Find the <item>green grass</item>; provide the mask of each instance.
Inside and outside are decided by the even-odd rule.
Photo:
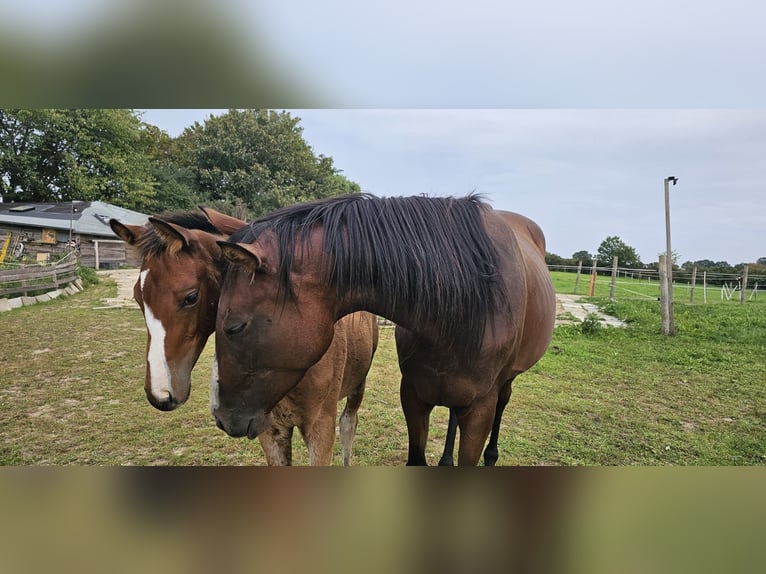
[[[629,324],[625,329],[602,328],[583,332],[579,325],[558,326],[550,350],[531,371],[518,377],[502,428],[499,465],[760,465],[766,462],[766,306],[762,304],[676,304],[677,337],[660,336],[659,303],[655,300],[596,300]],[[139,309],[93,309],[115,294],[115,284],[108,279],[77,295],[0,314],[4,338],[0,350],[0,464],[161,465],[259,465],[265,462],[258,442],[231,438],[216,428],[209,413],[208,390],[213,352],[211,343],[203,354],[194,373],[192,395],[188,403],[174,412],[159,412],[147,404],[143,389],[146,330]],[[384,327],[360,414],[354,460],[355,465],[402,465],[406,461],[407,435],[398,395],[399,377],[392,329]],[[446,408],[435,408],[427,453],[430,464],[435,464],[440,454],[447,420]],[[294,463],[307,464],[306,451],[296,433]],[[555,277],[557,288],[566,291],[561,278]]]

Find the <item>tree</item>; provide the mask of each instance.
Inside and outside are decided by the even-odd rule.
[[[671,262],[674,267],[678,266],[678,262],[680,261],[680,255],[675,249],[671,249]],[[666,251],[662,251],[657,254],[658,261],[660,257],[666,255]]]
[[[210,118],[202,124],[196,123],[179,136],[179,145],[188,166],[194,171],[199,192],[210,200],[234,204],[239,200],[249,208],[253,217],[289,204],[341,194],[359,192],[359,185],[346,179],[333,165],[332,158],[316,155],[303,138],[300,118],[291,117],[289,113],[269,110],[231,110],[225,114]]]
[[[639,257],[634,248],[626,244],[617,236],[609,236],[600,244],[596,256],[599,261],[610,266],[614,256],[618,257],[619,265],[623,267],[639,267],[642,265]]]
[[[143,209],[151,203],[155,190],[155,182],[150,172],[150,164],[142,147],[142,123],[134,111],[116,109],[74,110],[0,110],[0,188],[5,200],[28,201],[105,200],[128,208]]]
[[[576,262],[581,261],[584,263],[588,263],[592,262],[592,257],[589,252],[585,250],[575,252],[572,256],[572,260]]]
[[[194,170],[183,159],[182,150],[176,138],[172,138],[165,132],[152,124],[143,124],[142,131],[142,144],[143,150],[150,163],[150,173],[155,182],[155,193],[152,201],[148,208],[149,212],[158,213],[164,211],[177,211],[194,209],[199,205],[207,203],[206,199],[199,191],[196,185]]]
[[[546,251],[545,256],[545,261],[547,265],[556,266],[566,265],[568,263],[565,259],[560,256],[556,254],[550,253]]]

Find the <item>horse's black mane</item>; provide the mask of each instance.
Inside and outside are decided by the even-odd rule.
[[[214,234],[221,234],[212,224],[204,213],[195,211],[189,211],[187,212],[165,212],[155,217],[158,219],[175,224],[188,229],[195,229]],[[153,226],[149,222],[144,227],[145,231],[141,235],[136,245],[140,251],[143,257],[154,256],[158,255],[164,252],[168,249],[167,243],[158,234]]]
[[[324,252],[329,255],[325,278],[326,284],[337,285],[339,298],[350,292],[377,292],[388,310],[406,310],[414,325],[423,324],[436,328],[442,341],[468,356],[476,354],[481,346],[487,321],[491,314],[507,306],[503,282],[497,279],[497,251],[484,228],[482,214],[489,207],[475,194],[462,198],[434,198],[422,196],[381,198],[365,194],[355,194],[286,207],[254,221],[231,236],[231,242],[253,243],[264,231],[273,231],[278,242],[280,257],[279,266],[280,286],[289,295],[293,294],[290,276],[296,242],[301,240],[307,246],[311,228],[322,224],[324,235]]]

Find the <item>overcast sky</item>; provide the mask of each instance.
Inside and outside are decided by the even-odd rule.
[[[304,137],[317,154],[330,156],[347,177],[359,183],[363,190],[378,195],[463,195],[472,191],[484,193],[495,208],[520,212],[539,222],[547,237],[549,251],[568,258],[580,249],[595,253],[606,236],[616,235],[636,249],[644,262],[653,262],[665,247],[664,177],[678,176],[678,185],[671,188],[672,246],[682,261],[706,259],[751,263],[766,253],[766,112],[738,110],[323,110],[289,110],[302,119]],[[188,126],[222,110],[146,110],[143,118],[175,136]]]
[[[601,0],[513,2],[489,1],[329,0],[319,3],[184,0],[115,2],[111,0],[29,0],[0,4],[0,32],[17,40],[11,47],[51,51],[51,57],[71,52],[78,63],[84,55],[73,48],[94,36],[106,44],[115,36],[122,40],[106,54],[125,54],[130,66],[117,68],[142,95],[133,106],[149,106],[153,95],[165,89],[183,105],[263,107],[269,86],[290,86],[275,105],[341,109],[299,110],[305,137],[316,153],[333,157],[336,166],[367,191],[381,195],[485,193],[496,208],[517,211],[536,219],[546,233],[549,251],[567,257],[582,249],[594,253],[603,239],[615,234],[637,249],[644,263],[654,261],[664,248],[663,178],[673,175],[680,179],[671,197],[673,247],[682,261],[704,259],[750,262],[766,255],[766,32],[766,4],[760,0]],[[130,48],[146,44],[145,30],[167,41],[148,46],[184,46],[176,63],[133,62]],[[176,135],[196,120],[203,121],[211,110],[148,111],[144,119]],[[209,82],[206,65],[229,70],[236,78],[252,73],[252,83],[265,89],[236,94],[237,82]],[[206,33],[227,44],[226,52],[214,52],[207,64],[177,37],[186,30],[207,55]],[[170,72],[197,61],[196,90],[181,82],[180,97]],[[99,90],[76,75],[73,81],[88,93]],[[8,69],[25,69],[11,50]],[[151,68],[165,81],[139,75]],[[96,45],[86,43],[88,54],[100,52]],[[184,29],[187,20],[207,24]]]

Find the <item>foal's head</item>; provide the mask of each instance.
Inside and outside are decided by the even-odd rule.
[[[210,334],[214,331],[220,285],[220,250],[216,243],[243,225],[243,221],[206,209],[204,214],[176,214],[161,218],[151,218],[145,226],[125,225],[113,219],[109,223],[118,236],[141,251],[143,259],[138,279],[134,286],[134,296],[144,315],[148,331],[145,384],[145,391],[150,404],[161,410],[172,410],[183,404],[189,397],[191,385],[191,372]]]

